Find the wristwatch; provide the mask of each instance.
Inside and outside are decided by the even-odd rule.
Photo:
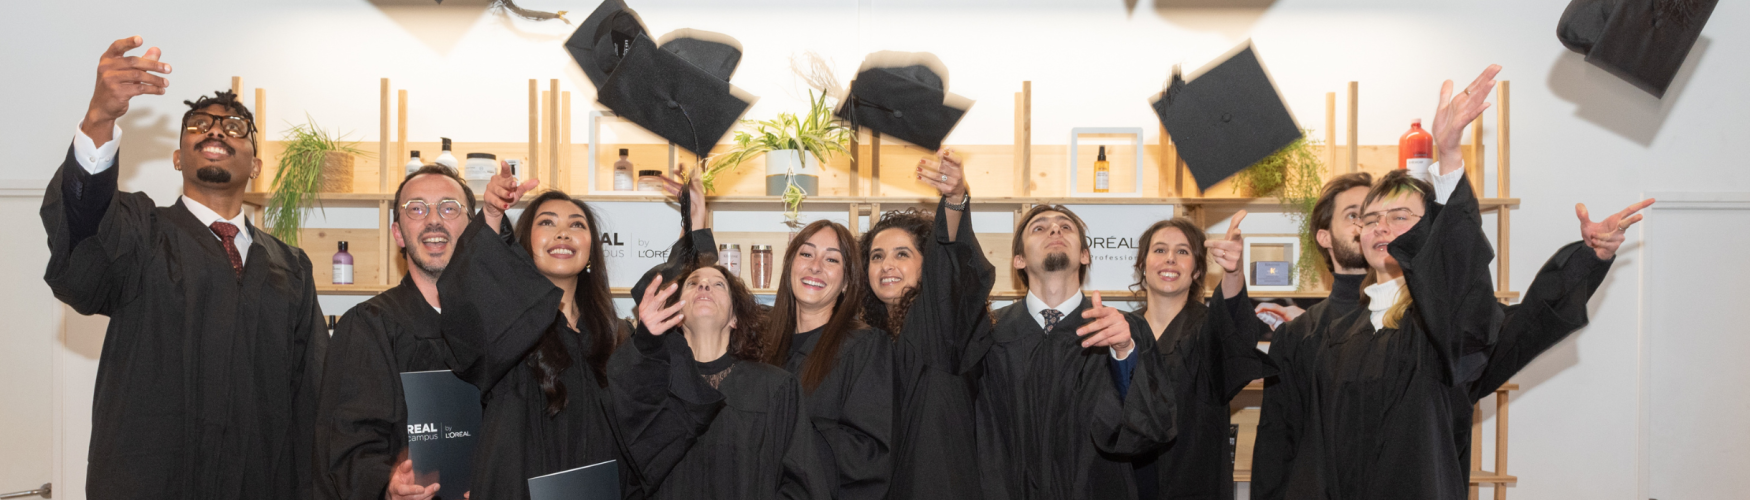
[[[946,208],[964,212],[968,210],[971,202],[971,197],[969,192],[963,195],[963,199],[961,203],[957,205],[947,204],[945,195],[941,197],[940,203]]]

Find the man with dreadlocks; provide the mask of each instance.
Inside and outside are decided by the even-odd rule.
[[[226,498],[306,499],[311,497],[312,435],[318,385],[328,337],[316,299],[310,262],[305,253],[254,227],[242,213],[245,184],[260,171],[251,112],[228,91],[196,100],[182,118],[179,147],[171,158],[183,177],[183,195],[175,204],[162,208],[144,193],[119,192],[116,162],[120,131],[115,122],[127,112],[131,98],[144,94],[164,95],[170,69],[154,46],[141,56],[125,55],[143,44],[139,36],[114,41],[100,59],[95,92],[67,155],[48,185],[40,212],[52,253],[44,278],[57,297],[80,313],[110,316],[96,383],[86,493],[91,499],[132,498],[199,499]]]

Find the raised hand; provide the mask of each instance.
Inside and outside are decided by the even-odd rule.
[[[678,291],[678,287],[672,284],[662,288],[663,279],[659,273],[646,288],[644,294],[638,305],[637,313],[640,325],[653,335],[660,336],[681,323],[684,318],[683,308],[686,304],[685,300],[677,301],[674,305],[665,308],[664,304],[668,298]]]
[[[1096,346],[1108,346],[1120,355],[1120,359],[1127,358],[1134,346],[1131,336],[1129,323],[1122,312],[1114,308],[1104,306],[1099,291],[1092,294],[1092,306],[1082,313],[1082,317],[1089,321],[1075,331],[1078,337],[1083,337],[1082,346],[1086,348]]]
[[[112,129],[115,121],[128,112],[131,98],[144,94],[163,95],[169,80],[151,73],[170,74],[171,66],[160,61],[161,51],[156,47],[149,48],[143,56],[126,56],[127,52],[141,46],[143,41],[142,37],[135,36],[114,41],[100,58],[95,89],[86,114],[80,127],[98,146],[112,139]]]
[[[920,159],[916,172],[917,178],[937,190],[940,195],[946,197],[949,204],[958,204],[962,201],[961,197],[968,193],[969,189],[965,178],[963,166],[960,159],[953,157],[953,151],[945,148],[937,152],[936,160]]]
[[[1450,79],[1443,83],[1441,94],[1433,122],[1433,135],[1439,154],[1441,169],[1440,175],[1444,175],[1463,168],[1460,146],[1463,129],[1491,105],[1485,100],[1496,84],[1494,77],[1503,68],[1493,64],[1488,67],[1455,99],[1453,95],[1453,83]]]
[[[417,484],[410,460],[401,460],[394,468],[385,492],[385,500],[428,500],[434,497],[440,488],[441,484],[435,483],[428,486],[421,486]]]
[[[489,228],[497,232],[505,212],[517,202],[528,192],[538,186],[540,180],[532,175],[530,179],[519,184],[513,175],[508,162],[501,161],[500,173],[489,180],[485,196],[485,205],[482,210]]]
[[[1612,259],[1625,239],[1626,229],[1642,220],[1644,216],[1636,213],[1654,204],[1655,200],[1650,198],[1628,207],[1598,222],[1591,222],[1587,208],[1583,203],[1576,205],[1576,213],[1581,223],[1582,238],[1586,245],[1594,250],[1597,257],[1602,260]]]
[[[1222,290],[1224,297],[1231,298],[1237,295],[1242,288],[1245,280],[1242,268],[1244,259],[1244,244],[1240,226],[1248,211],[1240,210],[1231,220],[1226,234],[1221,239],[1211,239],[1206,241],[1206,247],[1225,273],[1222,280]]]
[[[684,183],[685,193],[690,199],[690,216],[691,226],[689,230],[695,231],[710,227],[708,218],[710,214],[704,193],[702,172],[696,172],[688,176],[678,164],[670,173],[670,177],[663,177],[665,194],[678,200],[682,196]],[[678,183],[675,179],[681,179]]]

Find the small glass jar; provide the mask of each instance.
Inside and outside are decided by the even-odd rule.
[[[750,276],[754,283],[753,288],[763,290],[772,288],[773,249],[771,245],[756,244],[751,246],[752,255],[750,263]]]
[[[637,191],[644,192],[655,192],[660,193],[664,191],[664,184],[662,175],[660,170],[640,170],[637,180]]]
[[[468,153],[464,168],[464,177],[472,190],[477,193],[484,193],[492,177],[498,174],[499,166],[496,156],[490,153]]]
[[[718,254],[718,263],[727,269],[732,276],[740,277],[740,266],[742,258],[741,248],[739,244],[720,244]]]

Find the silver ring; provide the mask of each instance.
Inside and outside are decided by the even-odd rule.
[[[941,174],[940,177],[941,182],[946,182],[948,178],[949,177],[945,174]]]

